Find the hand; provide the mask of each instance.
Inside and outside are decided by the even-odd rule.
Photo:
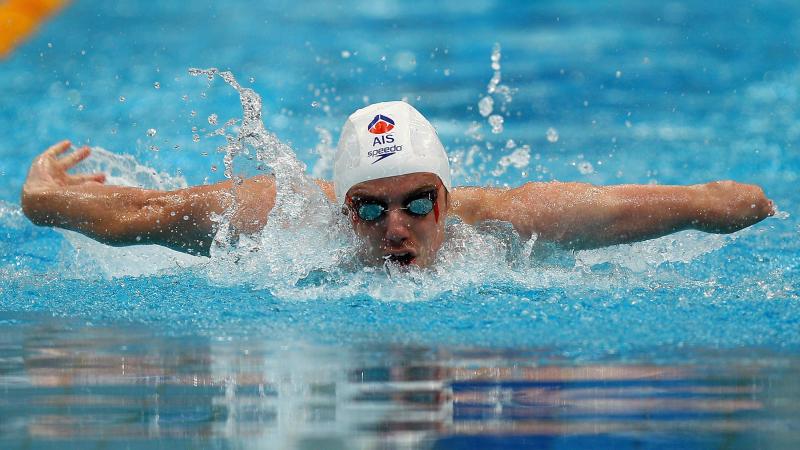
[[[774,203],[765,196],[762,189],[758,186],[739,183],[731,181],[717,181],[698,186],[703,194],[700,201],[700,219],[694,224],[697,229],[708,232],[721,233],[730,233],[747,227],[775,214]]]
[[[67,186],[74,186],[88,184],[103,184],[106,176],[102,173],[83,174],[73,175],[66,172],[90,155],[90,149],[85,146],[71,153],[61,157],[70,147],[71,143],[66,140],[54,145],[41,154],[33,161],[23,188],[23,195],[50,189],[60,189]]]

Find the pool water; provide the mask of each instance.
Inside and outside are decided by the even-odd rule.
[[[513,448],[517,447],[644,448],[796,448],[800,441],[800,230],[797,181],[800,174],[800,5],[791,1],[682,3],[572,2],[515,5],[488,0],[469,2],[256,2],[178,3],[74,1],[1,64],[3,138],[0,176],[0,448],[165,448]],[[32,226],[19,211],[19,191],[35,154],[63,137],[98,148],[81,170],[103,169],[114,183],[169,189],[273,170],[288,185],[307,182],[300,173],[330,178],[330,158],[343,120],[366,103],[406,98],[432,120],[451,156],[455,185],[517,185],[527,181],[686,184],[725,179],[760,184],[781,210],[775,217],[733,235],[707,235],[689,231],[643,243],[530,258],[530,244],[501,224],[447,224],[450,240],[434,270],[403,272],[364,269],[348,263],[348,242],[325,205],[312,207],[307,219],[297,220],[291,208],[310,204],[290,196],[260,237],[215,249],[210,260],[154,247],[109,248],[76,234]],[[263,106],[262,144],[236,139],[251,124],[240,93],[259,96]],[[191,71],[213,67],[232,73],[239,92],[217,73]],[[243,143],[242,152],[232,156],[230,142]]]

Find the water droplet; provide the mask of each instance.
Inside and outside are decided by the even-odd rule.
[[[193,110],[191,112],[190,110],[190,115],[191,117],[195,117],[197,114],[197,112]]]
[[[211,114],[207,119],[209,124],[213,125],[217,125],[218,121],[218,117],[217,114]]]
[[[188,215],[184,215],[183,218],[184,222],[185,221],[189,219],[189,216]]]
[[[478,105],[480,114],[484,117],[488,117],[492,113],[493,109],[494,101],[491,96],[485,96],[479,101]]]
[[[154,145],[152,145],[148,148],[152,151],[157,151],[155,152],[159,151],[159,147]]]
[[[140,242],[142,238],[140,237],[142,236],[136,236],[135,240],[138,242]]]
[[[351,52],[347,50],[342,50],[341,52],[341,56],[343,59],[347,59],[350,58],[351,54]]]
[[[491,59],[492,63],[491,66],[493,70],[498,71],[500,70],[501,51],[501,47],[499,43],[495,43],[492,50]]]
[[[126,101],[126,97],[122,96],[119,97],[119,102],[124,103]]]
[[[248,81],[251,83],[254,83],[255,82],[255,78],[254,77],[250,77]]]
[[[504,125],[504,118],[501,116],[496,114],[491,116],[487,119],[492,128],[491,132],[494,134],[498,134],[503,132]]]
[[[393,60],[393,64],[395,68],[401,71],[405,72],[409,72],[413,71],[416,67],[417,62],[416,57],[414,53],[409,51],[401,51],[396,53]]]
[[[79,111],[83,111],[85,108],[83,104],[79,104],[77,107],[78,112]]]
[[[188,101],[188,95],[183,95],[182,94],[181,99],[184,101]]]
[[[217,165],[211,165],[211,167],[210,168],[212,172],[216,172],[218,170]]]
[[[153,85],[154,88],[156,89],[160,89],[160,83],[158,82],[154,82]]]
[[[200,141],[200,137],[199,134],[194,134],[192,137],[193,142],[197,143],[198,142]]]
[[[312,107],[315,108],[319,107],[320,105],[320,103],[316,101],[312,101],[311,104]]]
[[[153,128],[149,128],[146,132],[147,136],[152,137],[156,135],[157,134],[157,130]]]
[[[594,173],[594,169],[591,163],[587,161],[583,161],[576,164],[579,172],[584,175],[586,175]]]
[[[171,214],[169,215],[174,217],[176,214],[176,212],[175,211],[171,211],[170,213]]]
[[[546,132],[546,137],[549,143],[555,143],[559,140],[559,136],[558,132],[555,128],[549,127]]]

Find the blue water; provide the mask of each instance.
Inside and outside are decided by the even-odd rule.
[[[791,1],[678,3],[574,2],[512,5],[488,0],[473,2],[194,2],[177,4],[75,1],[0,65],[0,116],[5,124],[0,164],[0,443],[3,448],[167,447],[171,445],[219,448],[513,448],[518,446],[648,448],[796,448],[800,409],[800,230],[797,181],[800,174],[800,5]],[[111,249],[70,234],[31,225],[20,213],[18,196],[30,162],[38,152],[63,137],[134,157],[140,170],[155,169],[176,186],[223,180],[222,137],[208,135],[226,121],[243,117],[237,93],[223,82],[189,75],[191,67],[227,69],[264,99],[264,125],[292,147],[314,176],[331,176],[323,161],[346,115],[367,103],[405,98],[430,117],[454,161],[456,184],[519,184],[526,181],[687,184],[726,178],[761,185],[782,213],[730,237],[684,233],[650,242],[575,254],[563,251],[533,263],[518,255],[525,243],[503,229],[477,231],[450,224],[474,256],[418,278],[388,277],[382,273],[295,269],[269,274],[270,261],[232,266],[222,259],[196,259],[153,248]],[[478,109],[493,74],[490,57],[499,43],[502,81],[510,90],[510,102],[496,92],[493,112],[504,115],[504,130],[496,135]],[[500,160],[529,145],[529,163],[503,169]],[[256,173],[254,165],[239,159],[233,167],[242,174]],[[298,246],[287,233],[284,254]],[[136,179],[129,166],[120,179]]]

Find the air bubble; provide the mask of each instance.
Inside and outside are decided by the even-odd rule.
[[[146,132],[147,136],[152,137],[156,135],[157,134],[157,130],[153,128],[149,128]]]
[[[160,87],[161,87],[159,82],[155,82],[154,81],[153,86],[156,89],[160,89]]]
[[[351,54],[351,52],[347,50],[342,50],[341,52],[341,56],[343,59],[347,59],[350,58]]]
[[[124,103],[126,101],[126,97],[122,96],[119,97],[119,102]]]
[[[198,142],[200,141],[200,138],[199,134],[193,134],[192,138],[193,142],[197,143]]]
[[[207,119],[209,124],[213,125],[217,125],[218,121],[218,117],[217,114],[211,114]]]
[[[211,165],[210,169],[212,172],[216,172],[218,170],[217,165]]]

